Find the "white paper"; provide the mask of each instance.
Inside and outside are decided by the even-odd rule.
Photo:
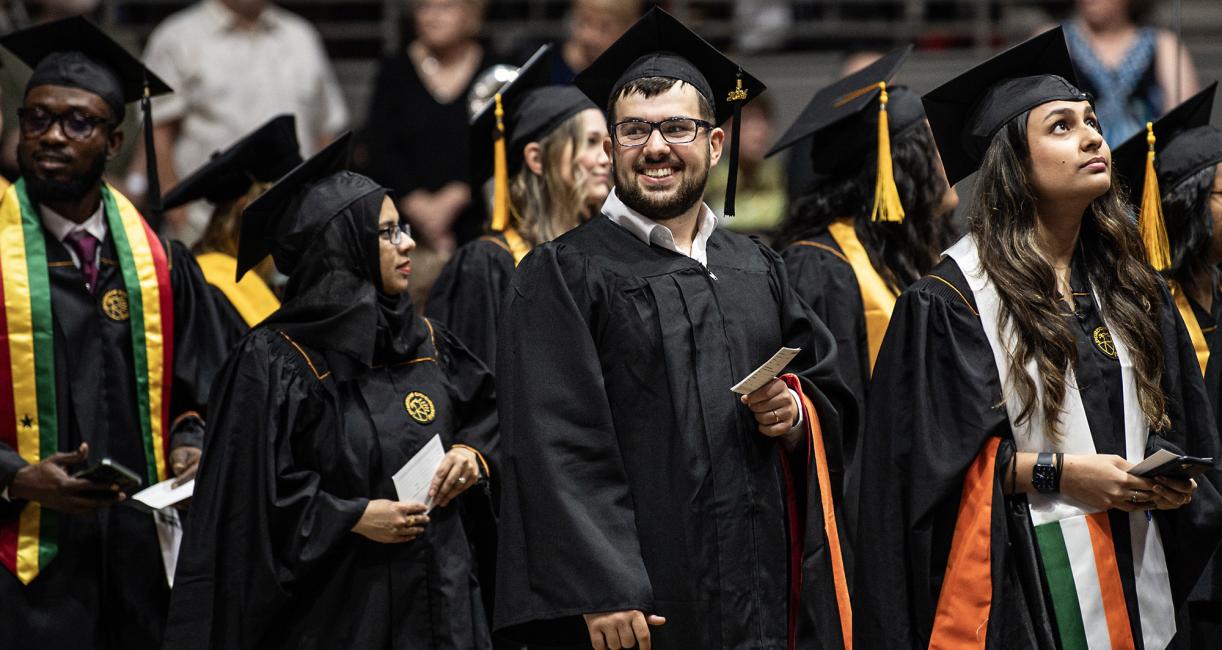
[[[160,510],[176,504],[192,496],[196,481],[192,479],[174,489],[173,484],[176,479],[170,479],[158,483],[132,495],[132,499],[144,504],[154,510]]]
[[[746,395],[751,393],[763,386],[776,377],[795,356],[800,352],[802,348],[794,348],[782,347],[772,357],[737,384],[731,388],[732,391],[741,395]]]
[[[422,503],[431,508],[433,504],[427,495],[433,478],[445,455],[445,451],[438,435],[434,435],[408,462],[392,476],[399,502],[411,502]]]

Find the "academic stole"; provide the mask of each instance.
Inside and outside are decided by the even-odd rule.
[[[1063,495],[1028,494],[1030,510],[1061,646],[1066,649],[1135,648],[1107,511],[1095,512]],[[992,506],[993,467],[998,442],[991,440],[968,472],[945,578],[929,647],[985,647],[988,611],[991,606],[992,578],[988,564],[989,524],[964,516],[969,499]],[[1157,523],[1144,512],[1128,513],[1141,628],[1145,648],[1164,648],[1176,632],[1167,567]],[[1015,425],[1020,407],[1013,398],[1005,401],[1018,451],[1034,452],[1052,450],[1078,454],[1096,453],[1080,392],[1072,371],[1067,374],[1065,405],[1059,423],[1064,436],[1058,444],[1049,439],[1041,423],[1033,419]],[[1002,333],[999,320],[1000,296],[981,266],[975,240],[968,234],[944,253],[956,260],[973,293],[984,332],[988,338],[1003,388],[1012,385],[1006,332]],[[1117,337],[1112,339],[1121,364],[1127,460],[1136,463],[1143,459],[1149,430],[1138,401],[1131,357],[1123,341]],[[975,606],[959,611],[952,604],[964,601],[960,592],[973,589]],[[1034,363],[1024,369],[1042,392]],[[981,464],[988,464],[987,477],[983,475]]]
[[[871,263],[868,254],[858,239],[852,218],[842,218],[828,225],[828,232],[844,254],[853,270],[858,283],[862,301],[867,333],[869,367],[872,371],[892,314],[898,295],[876,270]]]
[[[23,179],[6,190],[0,200],[0,287],[4,308],[0,313],[0,441],[15,449],[26,462],[34,464],[60,450],[56,398],[53,313],[44,234],[40,219],[26,193]],[[165,249],[132,204],[123,196],[102,185],[103,206],[127,293],[135,369],[137,402],[149,485],[167,477],[168,414],[171,374],[173,314],[169,264]],[[55,513],[43,510],[38,503],[28,502],[15,522],[0,525],[0,562],[26,585],[53,559],[57,551]]]
[[[237,262],[233,256],[217,252],[199,254],[196,259],[207,282],[221,291],[236,310],[246,324],[252,328],[264,320],[280,307],[280,302],[264,281],[255,273],[249,273],[240,281],[235,281]]]
[[[1206,370],[1210,353],[1207,341],[1194,311],[1184,291],[1177,281],[1169,280],[1168,284],[1171,294],[1182,319],[1187,329],[1197,357],[1202,374],[1204,374]]]

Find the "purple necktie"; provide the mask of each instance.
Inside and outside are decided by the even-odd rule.
[[[99,240],[88,232],[82,230],[69,233],[64,239],[64,243],[74,251],[79,261],[79,267],[85,279],[87,287],[92,294],[95,290],[95,286],[98,274],[95,258]]]

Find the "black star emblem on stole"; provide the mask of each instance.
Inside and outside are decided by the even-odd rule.
[[[27,429],[32,427],[33,421],[31,417],[27,413],[21,421],[22,427]]]

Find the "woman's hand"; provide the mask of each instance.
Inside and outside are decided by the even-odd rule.
[[[411,541],[424,532],[424,526],[430,521],[426,514],[427,508],[424,504],[377,499],[369,501],[364,512],[352,531],[376,542],[383,543],[401,543]]]
[[[1066,455],[1064,457],[1060,488],[1062,493],[1094,509],[1105,510],[1114,508],[1130,512],[1160,507],[1160,503],[1183,500],[1169,491],[1162,497],[1156,489],[1157,484],[1150,480],[1132,475],[1127,472],[1134,465],[1118,455],[1091,454],[1083,455]]]
[[[1179,480],[1166,477],[1159,477],[1154,479],[1155,484],[1152,501],[1157,509],[1164,510],[1176,509],[1190,503],[1198,484],[1193,479]]]
[[[443,459],[432,481],[429,492],[429,497],[436,507],[443,507],[447,505],[456,497],[475,484],[479,478],[479,466],[476,453],[469,448],[457,447],[450,450]]]

